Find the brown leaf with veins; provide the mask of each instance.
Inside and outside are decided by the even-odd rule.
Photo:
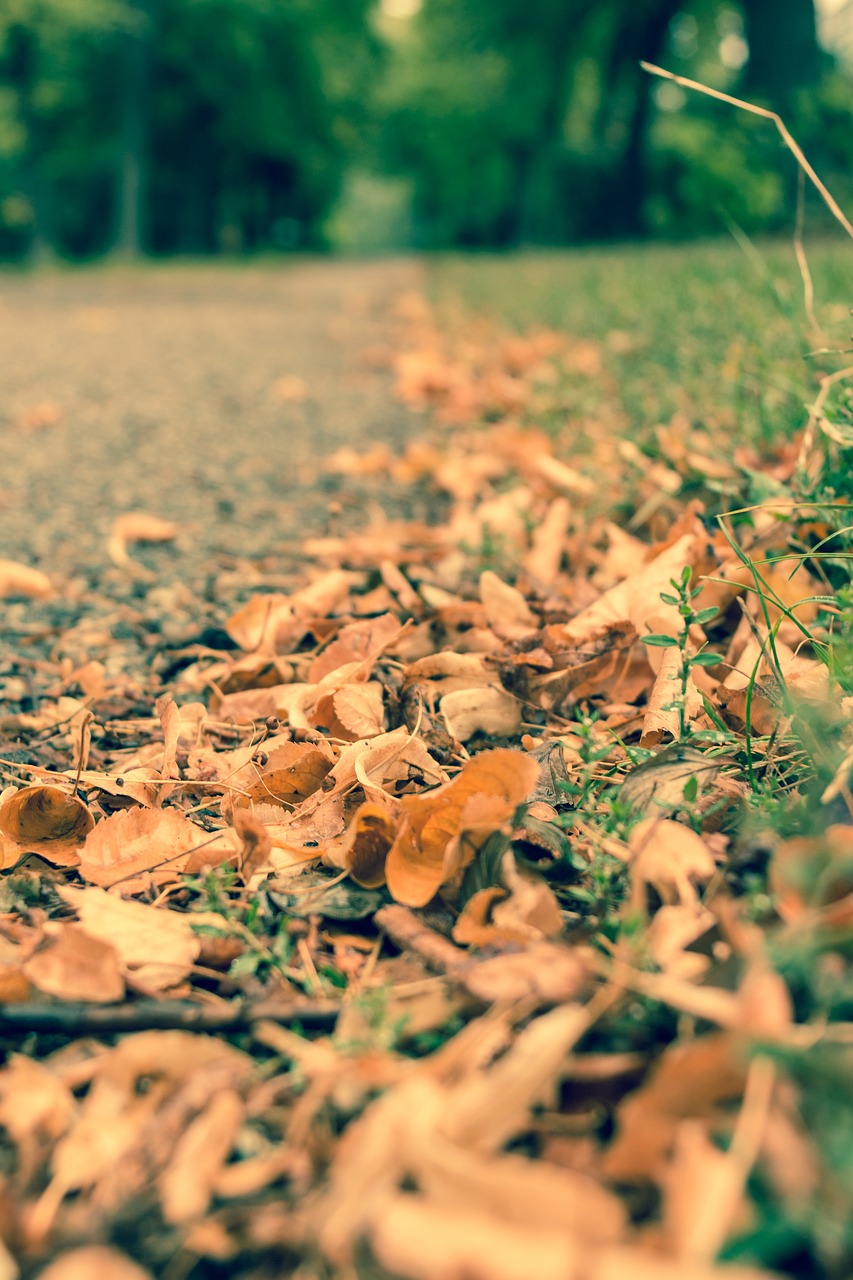
[[[229,832],[210,833],[197,826],[175,809],[146,809],[135,807],[119,811],[98,823],[88,837],[80,853],[80,873],[88,880],[105,888],[120,884],[124,893],[139,892],[147,887],[177,881],[189,862],[191,851],[199,849],[212,865],[236,853]]]
[[[399,635],[401,629],[400,622],[394,614],[387,613],[381,616],[349,624],[341,629],[336,636],[313,660],[308,672],[308,681],[318,682],[347,663],[360,662],[378,655]]]
[[[325,751],[312,744],[289,742],[279,747],[270,753],[266,763],[251,783],[242,785],[240,791],[233,795],[232,804],[234,809],[266,804],[290,808],[296,807],[322,787],[332,767],[332,763]]]

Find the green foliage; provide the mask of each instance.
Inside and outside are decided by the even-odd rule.
[[[109,249],[118,238],[132,251],[137,240],[156,252],[198,252],[306,245],[319,242],[323,219],[337,195],[345,165],[357,151],[364,129],[380,49],[368,23],[370,0],[313,3],[297,0],[10,0],[0,16],[0,256],[50,244],[65,254],[88,255]]]
[[[0,257],[48,251],[84,257],[116,247],[125,252],[232,252],[319,246],[327,235],[348,249],[433,245],[498,246],[644,233],[693,234],[732,223],[745,230],[781,227],[791,212],[792,182],[770,125],[641,74],[639,58],[652,59],[725,91],[763,90],[761,81],[722,56],[726,41],[755,40],[765,85],[782,92],[788,122],[843,201],[852,157],[849,76],[806,47],[796,63],[758,17],[763,6],[748,0],[738,10],[725,0],[654,0],[644,5],[584,0],[426,0],[416,18],[396,24],[371,0],[9,0],[0,14]]]

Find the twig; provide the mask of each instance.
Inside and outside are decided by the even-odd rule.
[[[38,1033],[74,1036],[148,1030],[186,1030],[204,1032],[245,1031],[261,1019],[287,1025],[298,1023],[311,1028],[332,1028],[342,1007],[339,1002],[324,1000],[296,1000],[287,1004],[235,1002],[224,1009],[213,1009],[184,1002],[143,1000],[119,1005],[95,1005],[78,1003],[52,1004],[29,1003],[7,1004],[0,1007],[0,1035]]]
[[[805,181],[804,171],[799,167],[798,173],[797,204],[795,230],[793,242],[795,254],[802,280],[806,316],[813,334],[819,338],[823,338],[823,332],[817,320],[814,308],[814,286],[804,246],[803,235],[804,231]]]
[[[438,932],[425,925],[408,909],[399,905],[388,905],[375,912],[375,922],[392,940],[401,949],[413,952],[422,958],[431,969],[458,975],[470,967],[470,960],[467,953],[456,947]]]
[[[853,239],[853,226],[813,168],[789,131],[778,113],[737,98],[693,80],[679,75],[642,60],[640,66],[649,73],[671,81],[682,87],[696,91],[772,121],[775,125],[785,144],[794,156],[803,171],[816,188],[827,207],[849,236]]]
[[[809,419],[804,434],[797,461],[798,468],[805,470],[807,465],[808,457],[814,444],[816,430],[818,426],[828,438],[845,447],[849,447],[849,442],[835,430],[824,414],[824,405],[831,389],[837,382],[845,380],[853,376],[853,366],[847,366],[820,379],[818,394],[809,411]]]

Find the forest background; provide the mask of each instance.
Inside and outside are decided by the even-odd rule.
[[[853,0],[497,0],[57,0],[5,0],[0,11],[0,260],[18,261],[122,255],[237,254],[325,249],[363,252],[447,247],[482,248],[708,234],[733,225],[750,234],[789,226],[795,171],[771,124],[643,75],[640,58],[778,110],[843,204],[853,182]]]

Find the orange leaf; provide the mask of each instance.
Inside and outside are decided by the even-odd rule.
[[[483,752],[469,760],[454,780],[425,794],[404,797],[401,803],[403,822],[388,856],[386,871],[389,889],[396,900],[410,906],[424,906],[449,877],[472,860],[483,837],[507,820],[536,784],[539,767],[531,757],[508,748]],[[457,839],[465,825],[477,827],[480,838],[465,850]],[[475,797],[491,799],[492,803],[485,812],[480,804],[466,808]]]
[[[76,866],[79,861],[79,851],[94,825],[94,818],[85,804],[74,795],[58,787],[49,785],[33,785],[14,792],[0,804],[0,835],[19,849],[21,853],[33,852],[53,863],[63,866]]]

